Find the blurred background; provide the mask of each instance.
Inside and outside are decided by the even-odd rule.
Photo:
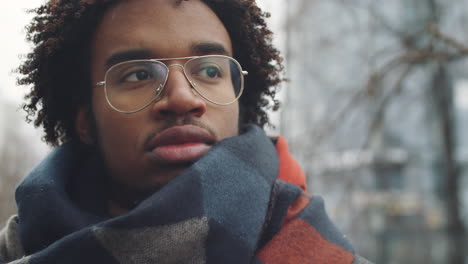
[[[287,1],[261,0],[258,4],[273,15],[268,21],[275,34],[274,41],[283,53],[286,69],[285,76],[290,81],[283,85],[281,93],[282,111],[273,114],[274,127],[269,133],[285,135],[290,144],[290,149],[307,172],[310,192],[324,197],[329,214],[338,226],[349,238],[360,254],[377,263],[439,263],[468,264],[467,224],[468,220],[468,137],[463,136],[468,132],[468,0],[297,0]],[[13,199],[14,186],[50,149],[40,140],[42,133],[24,122],[25,115],[21,109],[21,101],[29,87],[16,87],[14,70],[21,58],[31,48],[24,41],[24,27],[31,16],[26,13],[26,9],[38,6],[44,0],[21,0],[3,2],[0,27],[3,38],[0,65],[0,224],[16,211]]]

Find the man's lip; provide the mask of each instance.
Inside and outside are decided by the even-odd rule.
[[[176,126],[168,128],[164,130],[159,134],[150,140],[148,147],[148,151],[152,151],[154,149],[161,146],[180,145],[186,144],[201,143],[205,144],[210,145],[214,144],[216,140],[206,129],[193,125],[184,125],[180,126]]]
[[[196,160],[208,152],[211,147],[211,145],[215,143],[215,138],[205,129],[192,125],[185,125],[181,126],[176,126],[166,129],[158,135],[151,139],[148,150],[150,154],[151,159],[159,163],[170,164],[175,164],[191,162]]]

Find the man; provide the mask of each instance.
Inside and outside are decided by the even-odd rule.
[[[284,138],[267,138],[261,128],[269,121],[264,109],[269,104],[265,96],[275,97],[275,86],[280,83],[281,59],[276,49],[271,46],[271,34],[264,22],[265,14],[260,11],[254,1],[244,0],[207,1],[138,0],[83,1],[72,0],[54,0],[36,10],[37,14],[28,29],[28,37],[36,46],[19,70],[24,76],[19,83],[33,85],[25,108],[35,125],[44,127],[46,141],[58,147],[17,187],[16,196],[19,214],[10,219],[0,237],[0,262],[17,263],[365,263],[326,217],[321,199],[307,195],[304,174],[288,153]]]

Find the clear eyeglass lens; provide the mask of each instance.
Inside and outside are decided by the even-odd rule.
[[[161,61],[144,60],[139,61],[131,61],[119,64],[111,68],[106,75],[105,86],[106,95],[109,102],[114,108],[124,112],[132,112],[140,109],[160,96],[168,76],[168,69]],[[231,58],[222,56],[206,56],[190,59],[185,63],[184,68],[185,75],[190,81],[196,91],[207,100],[217,104],[225,105],[236,101],[242,92],[243,80],[242,70],[237,62]]]

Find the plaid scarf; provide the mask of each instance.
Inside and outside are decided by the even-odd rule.
[[[257,126],[248,126],[240,136],[225,139],[214,146],[208,153],[160,190],[149,197],[128,213],[117,217],[111,217],[103,213],[98,177],[87,177],[83,165],[84,156],[73,143],[64,144],[53,152],[23,180],[17,189],[18,218],[19,236],[27,256],[12,263],[48,263],[126,263],[272,263],[367,263],[356,255],[344,236],[332,224],[325,213],[322,199],[316,196],[312,197],[305,192],[305,177],[297,164],[288,153],[286,143],[281,137],[273,140],[277,147]],[[81,171],[78,182],[74,179],[77,171]]]

